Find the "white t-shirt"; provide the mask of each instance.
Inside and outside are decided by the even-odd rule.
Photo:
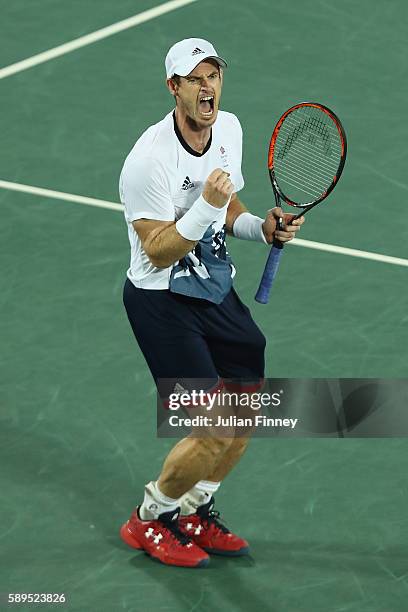
[[[212,171],[218,167],[228,171],[236,193],[244,187],[244,180],[241,172],[242,152],[242,129],[236,115],[223,111],[218,111],[217,120],[212,127],[211,138],[203,154],[196,153],[186,144],[174,123],[173,111],[165,116],[163,120],[147,129],[138,140],[126,159],[120,177],[120,198],[125,207],[125,216],[131,248],[131,260],[127,275],[131,282],[137,287],[149,289],[168,289],[170,276],[173,266],[166,268],[157,268],[152,265],[142,246],[139,238],[131,222],[142,218],[167,221],[177,220],[185,214],[201,194],[205,182]],[[225,218],[213,229],[220,230],[225,222]]]

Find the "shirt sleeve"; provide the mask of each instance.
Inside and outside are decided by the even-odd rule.
[[[170,195],[170,184],[163,167],[159,161],[148,157],[142,158],[136,157],[126,161],[120,177],[120,198],[125,207],[125,215],[128,222],[132,222],[142,218],[167,221],[173,221],[175,217],[175,210]]]
[[[236,192],[240,191],[244,186],[244,179],[242,173],[242,160],[243,138],[243,133],[241,125],[237,117],[234,116],[235,122],[235,129],[234,131],[236,156],[236,172],[234,184],[235,189],[233,190]]]

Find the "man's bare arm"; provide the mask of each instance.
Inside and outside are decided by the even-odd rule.
[[[193,249],[197,242],[188,240],[182,237],[177,231],[174,220],[170,222],[162,221],[142,219],[133,222],[133,226],[141,241],[143,248],[153,265],[159,268],[165,268],[182,258]]]
[[[177,222],[171,221],[152,220],[144,219],[133,221],[133,226],[141,241],[143,248],[153,265],[160,268],[168,267],[191,251],[205,232],[207,227],[220,215],[233,191],[233,186],[229,179],[229,174],[220,169],[215,169],[210,175],[205,183],[202,195],[193,205],[183,218]],[[201,212],[204,205],[204,218]],[[201,199],[201,208],[197,208]]]

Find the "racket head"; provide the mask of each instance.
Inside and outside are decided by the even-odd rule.
[[[305,210],[309,209],[327,197],[339,180],[344,167],[347,153],[347,140],[344,128],[335,113],[322,104],[313,102],[303,102],[293,106],[282,115],[276,125],[271,138],[268,153],[268,168],[273,188],[287,204]]]

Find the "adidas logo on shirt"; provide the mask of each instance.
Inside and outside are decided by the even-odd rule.
[[[197,47],[192,51],[192,55],[195,55],[205,53],[204,51]]]
[[[195,187],[194,183],[192,182],[188,176],[186,176],[186,177],[181,188],[183,190],[187,190],[191,188]]]

